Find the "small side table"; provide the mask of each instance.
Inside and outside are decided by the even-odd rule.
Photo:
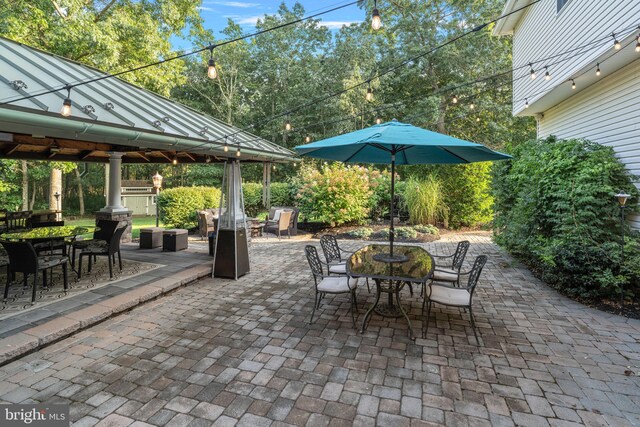
[[[163,231],[163,250],[177,252],[175,251],[183,250],[188,248],[188,231],[185,229],[171,229]]]
[[[158,227],[142,228],[140,234],[140,249],[151,249],[161,247],[163,244],[163,229]]]
[[[263,222],[251,222],[250,225],[250,236],[253,237],[261,237],[265,223]]]

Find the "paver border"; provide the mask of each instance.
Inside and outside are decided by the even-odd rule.
[[[89,307],[63,315],[49,321],[0,340],[0,367],[26,355],[65,338],[77,332],[90,327],[147,302],[158,298],[205,277],[210,277],[212,272],[212,266],[210,262],[208,265],[199,265],[191,267],[172,275],[130,290],[121,294],[96,303]]]

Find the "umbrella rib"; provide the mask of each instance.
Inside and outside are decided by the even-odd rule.
[[[453,156],[461,160],[465,163],[470,163],[469,161],[458,155],[445,148],[441,146],[440,148]]]
[[[344,163],[346,163],[348,162],[365,148],[368,144],[363,144],[359,149],[346,159],[345,158]]]

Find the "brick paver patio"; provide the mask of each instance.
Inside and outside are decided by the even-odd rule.
[[[373,425],[398,426],[444,424],[452,426],[481,425],[509,426],[640,425],[639,347],[640,323],[580,306],[549,289],[492,244],[487,234],[453,235],[425,246],[436,253],[452,253],[457,241],[465,237],[473,242],[467,264],[478,254],[487,254],[490,260],[481,279],[474,309],[482,343],[476,346],[466,313],[436,305],[428,338],[409,341],[405,322],[374,315],[365,335],[352,328],[347,295],[325,298],[314,325],[308,325],[313,299],[312,282],[302,248],[309,242],[294,240],[253,242],[252,247],[252,273],[237,281],[205,279],[94,326],[0,368],[0,402],[31,402],[70,403],[72,419],[77,426],[210,425]],[[410,306],[416,332],[420,330],[420,292],[411,297],[406,289],[402,295]],[[358,290],[360,321],[370,296],[364,288]],[[357,248],[359,243],[347,243],[346,247]]]

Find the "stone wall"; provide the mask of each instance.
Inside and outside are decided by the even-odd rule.
[[[132,217],[133,211],[106,212],[102,211],[95,212],[96,220],[96,225],[99,220],[115,220],[127,223],[127,228],[122,237],[121,242],[127,243],[132,241]]]

